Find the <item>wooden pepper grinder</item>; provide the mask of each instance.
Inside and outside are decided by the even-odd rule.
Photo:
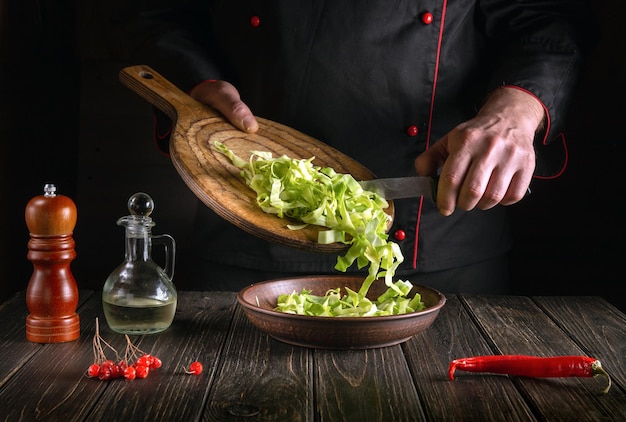
[[[34,269],[26,291],[26,303],[30,313],[26,319],[26,339],[38,343],[56,343],[72,341],[80,337],[80,322],[76,310],[78,303],[78,291],[76,282],[70,269],[70,263],[76,257],[75,242],[72,237],[77,218],[77,211],[74,202],[66,196],[56,194],[56,185],[47,183],[44,187],[44,194],[31,199],[26,206],[25,217],[30,234],[27,258],[32,262]]]

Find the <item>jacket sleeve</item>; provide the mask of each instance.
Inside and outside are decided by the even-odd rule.
[[[133,60],[152,68],[182,90],[188,92],[199,83],[208,79],[222,79],[222,75],[215,59],[216,54],[210,34],[210,1],[180,0],[176,2],[169,2],[176,5],[166,7],[147,9],[138,12],[127,32],[132,42]],[[163,153],[169,153],[169,139],[173,122],[160,110],[154,108],[155,143]]]
[[[537,97],[542,103],[546,112],[544,130],[537,135],[536,144],[541,147],[557,139],[564,143],[562,133],[571,101],[580,77],[583,61],[595,45],[598,35],[598,28],[593,15],[591,6],[586,0],[511,1],[507,0],[485,0],[480,3],[480,9],[487,38],[494,40],[491,57],[496,57],[489,86],[490,90],[505,85],[512,85],[526,90]],[[555,171],[542,168],[557,165],[544,163],[555,159],[554,148],[538,148],[538,175]]]

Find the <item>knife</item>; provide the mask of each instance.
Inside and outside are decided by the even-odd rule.
[[[376,193],[384,198],[389,200],[416,197],[421,196],[428,197],[431,201],[435,202],[437,193],[438,178],[434,177],[410,176],[412,177],[386,178],[376,179],[359,182],[363,189]]]

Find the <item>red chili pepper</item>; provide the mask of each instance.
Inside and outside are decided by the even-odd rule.
[[[607,393],[611,386],[611,379],[602,367],[600,361],[594,358],[583,356],[563,356],[543,357],[519,355],[495,355],[491,356],[478,356],[458,359],[451,361],[448,373],[450,379],[454,380],[455,369],[472,372],[486,372],[518,376],[544,378],[569,377],[593,377],[601,375],[607,378],[609,384],[603,392]]]

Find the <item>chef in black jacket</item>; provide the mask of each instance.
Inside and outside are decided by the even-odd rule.
[[[395,277],[439,288],[443,292],[480,292],[503,293],[509,292],[508,255],[512,241],[505,208],[523,198],[533,177],[553,177],[564,169],[564,151],[563,122],[578,77],[586,47],[595,27],[588,17],[592,12],[580,1],[443,0],[411,1],[398,0],[268,1],[180,1],[176,7],[142,12],[134,39],[140,39],[136,57],[197,99],[216,108],[242,130],[254,132],[258,125],[251,113],[288,125],[331,145],[363,164],[379,177],[441,174],[437,204],[418,198],[396,200],[391,239],[400,245],[405,258]],[[195,228],[194,267],[198,272],[185,280],[186,288],[237,290],[253,282],[289,275],[335,274],[336,255],[312,253],[270,243],[242,231],[200,204]],[[166,152],[170,122],[156,110],[158,144]]]

